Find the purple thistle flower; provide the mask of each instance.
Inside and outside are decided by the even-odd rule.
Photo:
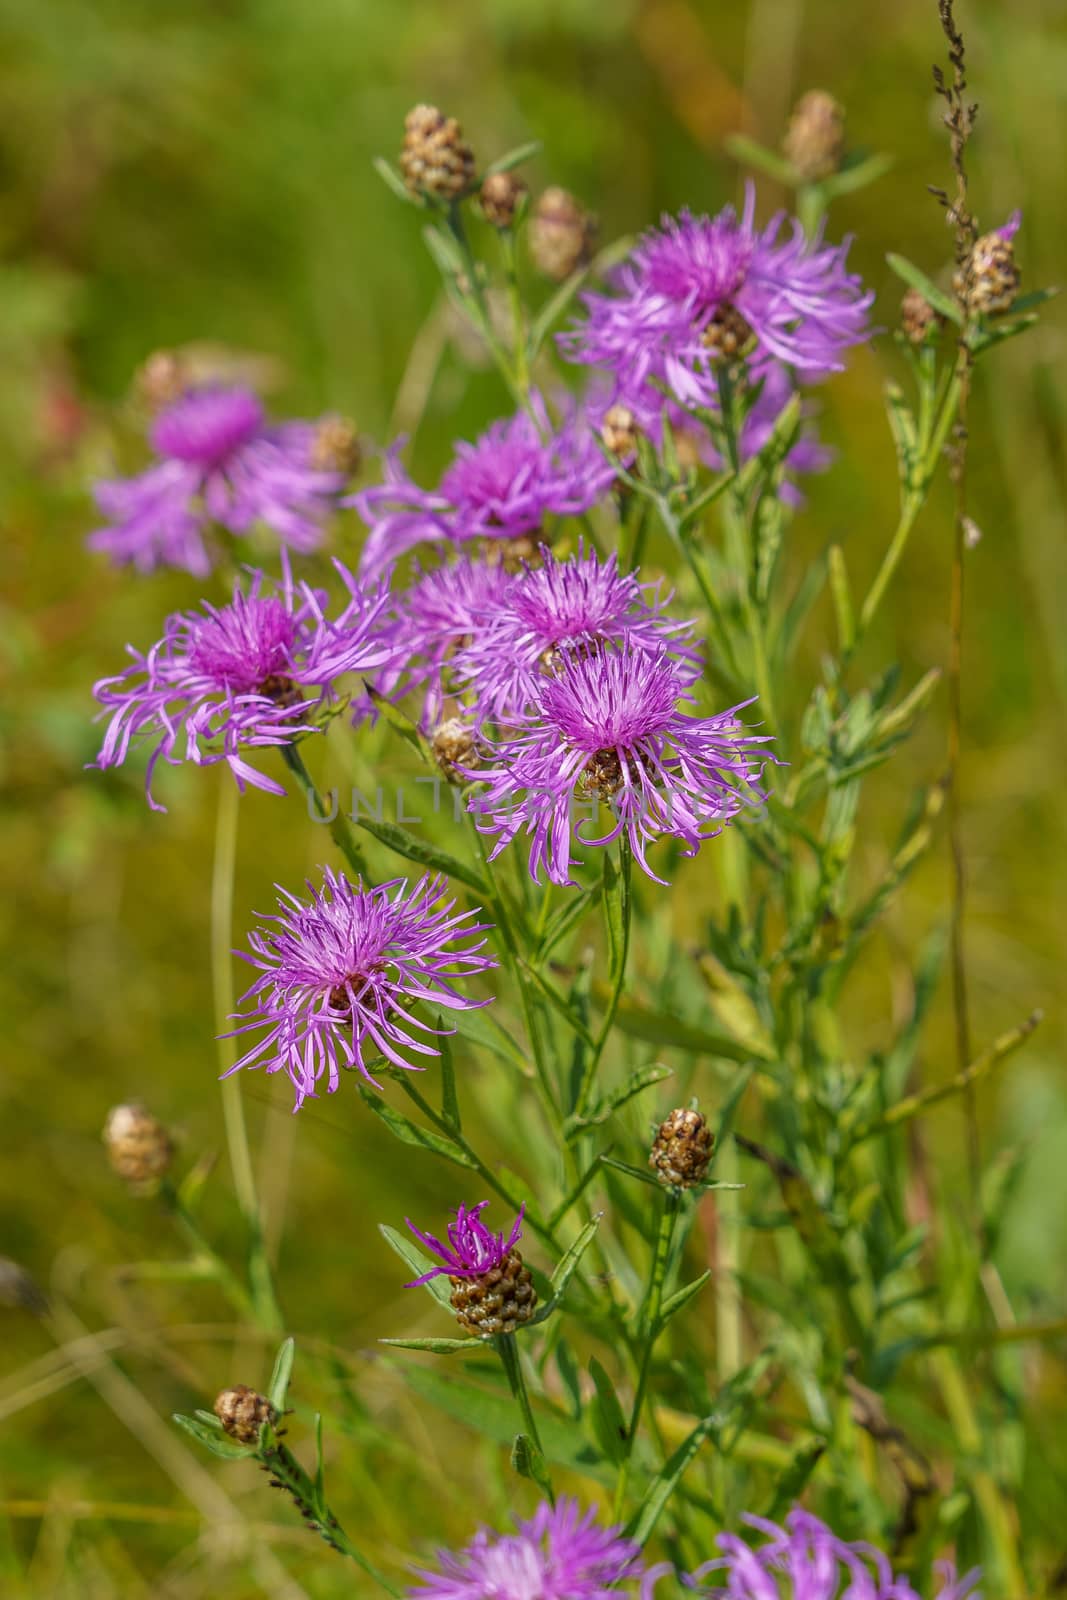
[[[494,423],[472,443],[458,443],[454,459],[434,492],[419,488],[398,463],[396,446],[387,454],[385,483],[359,492],[350,501],[371,530],[360,561],[361,574],[376,574],[418,543],[460,542],[479,538],[504,541],[541,536],[546,516],[574,516],[585,512],[604,495],[614,478],[614,468],[605,460],[589,422],[576,411],[555,429],[539,394],[531,399],[534,416],[524,412]]]
[[[461,556],[455,563],[418,574],[410,589],[394,594],[395,614],[385,633],[396,652],[396,666],[379,689],[391,694],[398,684],[405,690],[425,688],[426,700],[422,720],[424,727],[432,727],[440,718],[446,693],[445,674],[450,662],[501,609],[517,578],[502,566]]]
[[[483,1527],[461,1552],[437,1551],[438,1573],[417,1569],[420,1587],[409,1592],[411,1600],[611,1600],[620,1581],[638,1577],[642,1569],[638,1545],[623,1537],[619,1526],[602,1527],[593,1508],[582,1514],[577,1501],[564,1496],[554,1508],[544,1502],[529,1520],[517,1520],[517,1533],[499,1535]]]
[[[257,396],[245,387],[205,387],[189,391],[158,415],[149,437],[157,462],[140,475],[97,483],[93,495],[109,523],[89,536],[89,547],[107,552],[117,564],[131,564],[144,573],[160,566],[180,567],[202,578],[213,567],[204,533],[212,520],[235,535],[247,534],[254,524],[264,522],[284,543],[301,552],[316,549],[323,539],[323,523],[345,485],[344,473],[317,468],[313,459],[316,425],[298,421],[269,426]]]
[[[895,1576],[885,1555],[867,1543],[842,1541],[817,1517],[796,1506],[787,1515],[785,1528],[757,1516],[748,1516],[743,1520],[766,1535],[768,1541],[755,1551],[736,1535],[721,1534],[716,1541],[723,1555],[701,1566],[693,1576],[696,1580],[714,1572],[716,1587],[701,1591],[708,1600],[856,1600],[920,1600],[909,1581]],[[977,1571],[958,1581],[949,1566],[941,1571],[945,1583],[936,1600],[981,1600],[974,1590]]]
[[[476,692],[478,717],[503,722],[521,714],[532,704],[547,672],[554,670],[562,651],[594,652],[607,643],[660,654],[666,646],[692,678],[699,670],[697,653],[680,641],[693,630],[693,623],[673,621],[663,614],[671,595],[661,596],[656,585],[640,583],[635,573],[620,573],[615,554],[602,563],[594,550],[586,554],[580,541],[577,554],[564,562],[556,561],[546,549],[542,567],[525,569],[494,610],[480,617],[456,663],[458,680]]]
[[[420,1071],[401,1052],[433,1057],[440,1053],[419,1035],[449,1032],[418,1021],[409,1008],[414,1000],[450,1010],[474,1009],[489,1002],[467,1000],[454,988],[454,980],[494,968],[497,962],[482,953],[488,924],[470,921],[477,911],[454,913],[455,900],[440,902],[446,879],[425,875],[409,890],[407,879],[395,879],[370,889],[327,867],[321,891],[308,884],[310,902],[280,889],[279,913],[265,919],[271,926],[248,936],[252,954],[237,952],[262,973],[240,1000],[247,1009],[231,1036],[262,1029],[266,1033],[230,1070],[263,1066],[268,1073],[286,1069],[295,1088],[297,1110],[325,1074],[329,1093],[338,1089],[341,1068],[355,1068],[377,1088],[363,1056],[368,1045],[397,1067]]]
[[[166,620],[162,639],[145,654],[127,646],[134,662],[119,675],[98,681],[93,694],[111,718],[95,766],[103,770],[125,763],[133,739],[142,735],[157,740],[146,771],[146,795],[153,810],[166,810],[151,795],[152,774],[160,757],[172,766],[188,761],[203,767],[226,761],[242,793],[246,784],[280,796],[286,790],[242,759],[241,750],[290,744],[300,734],[319,730],[313,718],[334,703],[336,684],[346,674],[365,671],[392,660],[392,646],[376,636],[387,595],[363,593],[361,604],[353,597],[342,620],[332,623],[325,616],[322,596],[303,583],[294,584],[287,563],[279,593],[265,593],[263,574],[254,573],[247,594],[236,588],[232,602],[219,608],[203,602],[202,612],[175,613]],[[336,563],[354,593],[359,587]]]
[[[536,692],[534,708],[513,733],[490,745],[487,765],[469,776],[486,780],[487,788],[467,801],[481,831],[499,835],[489,859],[493,859],[524,830],[530,837],[529,870],[538,883],[543,866],[554,883],[570,883],[572,810],[575,798],[607,801],[616,813],[613,827],[597,838],[577,833],[579,844],[602,847],[624,832],[642,869],[659,883],[646,858],[646,846],[663,833],[682,839],[686,854],[695,854],[702,839],[720,831],[747,804],[759,803],[765,797],[755,786],[764,764],[753,748],[770,737],[750,734],[736,717],[740,706],[711,718],[693,717],[678,710],[679,701],[694,699],[681,668],[664,654],[626,649],[565,655],[557,675],[543,679]]]
[[[749,365],[759,371],[774,359],[813,377],[841,368],[844,349],[869,337],[867,313],[874,297],[844,268],[849,242],[837,247],[824,245],[821,230],[809,241],[796,221],[783,238],[784,214],[778,213],[762,231],[754,224],[755,192],[749,184],[741,217],[729,207],[713,218],[693,216],[688,210],[643,234],[628,260],[615,272],[614,294],[584,294],[587,321],[559,337],[568,359],[609,369],[623,395],[653,381],[684,406],[716,406],[717,329],[732,313],[755,343]]]
[[[499,1265],[522,1237],[522,1224],[525,1208],[523,1203],[507,1238],[501,1233],[495,1235],[480,1222],[480,1214],[490,1203],[486,1200],[470,1208],[460,1205],[447,1229],[448,1245],[443,1244],[433,1235],[422,1232],[407,1218],[407,1226],[430,1252],[440,1257],[444,1265],[436,1265],[406,1287],[417,1287],[441,1275],[463,1278],[481,1277]]]

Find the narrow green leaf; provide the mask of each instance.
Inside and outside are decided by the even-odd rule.
[[[392,165],[381,157],[375,157],[372,163],[374,169],[396,197],[404,203],[425,209],[424,199],[408,190],[401,176]]]
[[[601,1157],[598,1153],[592,1160],[565,1197],[554,1210],[548,1220],[549,1227],[555,1229],[570,1210],[595,1176],[601,1164]]]
[[[567,1000],[543,974],[541,970],[522,960],[522,968],[524,972],[540,993],[564,1020],[577,1037],[590,1047],[594,1043],[592,1034],[582,1019],[569,1004]]]
[[[359,814],[355,824],[394,852],[426,869],[442,874],[465,884],[481,896],[486,897],[490,894],[489,887],[475,868],[428,841],[420,838],[406,829],[394,823]]]
[[[599,896],[599,885],[568,894],[567,900],[549,919],[531,962],[534,967],[541,967],[557,946],[588,912],[592,902]]]
[[[664,1302],[661,1309],[657,1327],[659,1331],[698,1294],[711,1277],[711,1270],[707,1269],[695,1280],[679,1289]],[[731,1188],[740,1186],[730,1184]]]
[[[495,1007],[460,1010],[452,1013],[451,1022],[458,1034],[489,1050],[518,1069],[523,1075],[530,1075],[532,1068],[512,1034],[495,1018]]]
[[[280,1346],[275,1361],[267,1393],[270,1403],[279,1415],[285,1411],[288,1389],[292,1372],[295,1354],[295,1338],[289,1337]]]
[[[363,682],[368,697],[383,720],[391,726],[412,748],[416,750],[427,764],[433,765],[432,751],[429,742],[412,719],[388,698],[377,690],[372,682],[365,678]]]
[[[465,265],[455,240],[444,228],[435,224],[429,224],[423,230],[423,237],[429,252],[446,280],[456,280],[465,273]]]
[[[599,1228],[602,1215],[598,1214],[586,1223],[579,1234],[560,1260],[552,1274],[551,1283],[554,1297],[557,1302],[562,1299],[571,1278]]]
[[[747,1061],[759,1052],[724,1033],[690,1023],[664,1012],[655,1011],[624,998],[619,1003],[614,1023],[622,1033],[660,1045],[679,1048],[690,1053],[716,1056],[739,1062]],[[607,984],[594,982],[592,992],[594,1000],[602,1007],[608,997]],[[767,1060],[776,1060],[773,1048],[759,1058]]]
[[[324,1500],[325,1489],[324,1472],[323,1429],[322,1413],[315,1413],[315,1450],[316,1454],[314,1484],[316,1495],[320,1503]]]
[[[194,1438],[214,1455],[223,1459],[232,1460],[253,1457],[256,1453],[256,1446],[243,1445],[212,1429],[195,1418],[175,1412],[172,1417],[173,1422]]]
[[[719,1424],[719,1417],[714,1413],[700,1422],[672,1455],[650,1484],[643,1500],[627,1526],[626,1533],[641,1546],[647,1541],[677,1484],[705,1441],[714,1434]]]
[[[415,1278],[420,1277],[434,1265],[440,1265],[434,1262],[406,1237],[387,1225],[379,1224],[379,1231],[388,1244],[413,1272]],[[434,1277],[423,1286],[439,1304],[451,1311],[450,1299],[451,1291],[446,1277]]]
[[[471,1354],[479,1349],[481,1342],[478,1338],[457,1339],[451,1338],[413,1337],[411,1338],[381,1338],[377,1342],[387,1346],[444,1355],[449,1355],[462,1353]]]
[[[445,1136],[433,1130],[418,1125],[403,1113],[393,1107],[366,1084],[359,1082],[357,1088],[364,1101],[386,1125],[394,1136],[404,1144],[425,1149],[461,1167],[471,1168],[473,1164],[464,1151]]]
[[[653,1063],[634,1072],[621,1087],[597,1103],[583,1116],[573,1116],[567,1120],[567,1130],[576,1134],[588,1126],[602,1124],[615,1112],[646,1089],[673,1075],[673,1069],[661,1063]]]
[[[824,197],[827,202],[846,194],[865,188],[889,172],[895,163],[895,157],[887,153],[877,153],[844,165],[841,170],[822,180],[821,185]]]
[[[737,161],[763,173],[777,182],[794,188],[798,181],[797,175],[790,162],[776,152],[768,149],[746,135],[736,133],[728,136],[725,141],[726,150]]]
[[[958,326],[962,325],[962,312],[956,301],[942,290],[919,268],[900,254],[888,253],[886,259],[892,271],[908,285],[917,289],[934,309]]]
[[[627,1427],[625,1416],[611,1380],[599,1361],[593,1356],[588,1367],[595,1386],[595,1395],[589,1413],[592,1426],[598,1443],[605,1456],[616,1465],[622,1461],[626,1453]]]
[[[657,1189],[661,1188],[659,1182],[651,1174],[618,1159],[604,1152],[600,1158],[601,1163],[632,1178]]]
[[[777,1521],[783,1518],[788,1510],[798,1501],[826,1449],[826,1442],[819,1438],[804,1441],[796,1449],[789,1464],[781,1474],[776,1483],[770,1507],[765,1514],[769,1520]]]
[[[533,140],[516,147],[490,164],[486,170],[485,176],[508,172],[537,155],[543,148],[541,140]]]

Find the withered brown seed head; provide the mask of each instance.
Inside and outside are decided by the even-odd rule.
[[[350,419],[340,416],[330,416],[321,420],[316,429],[311,448],[311,465],[318,470],[338,472],[350,477],[357,472],[361,461],[361,448],[358,433],[354,423]]]
[[[803,95],[793,111],[783,143],[783,151],[798,176],[805,182],[815,182],[830,176],[840,168],[845,146],[845,115],[843,107],[829,94],[821,90],[811,90]]]
[[[139,1103],[130,1103],[114,1107],[108,1115],[103,1134],[110,1162],[116,1173],[126,1181],[135,1186],[151,1184],[164,1176],[170,1167],[174,1152],[173,1142],[166,1128]]]
[[[702,342],[713,360],[733,361],[741,358],[749,352],[755,343],[755,333],[744,317],[730,302],[726,302],[717,309],[702,335]]]
[[[527,184],[513,172],[499,172],[488,175],[481,185],[479,193],[480,208],[486,220],[499,229],[510,228],[515,220],[516,211],[522,198],[527,192]]]
[[[957,295],[969,312],[980,314],[995,314],[1010,310],[1017,296],[1020,284],[1020,272],[1015,260],[1013,242],[994,232],[981,236],[975,243],[965,267],[955,274],[952,284]]]
[[[911,287],[906,292],[901,303],[901,327],[909,341],[916,345],[920,345],[939,327],[941,319],[933,308],[918,289]]]
[[[238,1384],[218,1394],[213,1409],[225,1432],[240,1443],[251,1445],[257,1444],[262,1423],[267,1422],[273,1425],[277,1420],[277,1413],[266,1397],[244,1384]]]
[[[439,725],[432,738],[432,749],[435,760],[449,780],[461,779],[457,769],[461,766],[467,767],[476,764],[475,745],[472,727],[459,718],[454,717],[447,719]]]
[[[598,230],[597,219],[583,208],[573,195],[564,189],[554,186],[545,190],[538,199],[530,224],[529,239],[531,256],[538,269],[551,279],[561,282],[590,261]]]
[[[405,133],[399,163],[404,182],[410,191],[442,200],[456,199],[472,187],[475,176],[475,160],[470,146],[464,141],[461,128],[456,119],[446,116],[436,107],[419,104],[410,111],[405,120]]]
[[[693,1109],[677,1108],[661,1123],[652,1145],[649,1162],[660,1182],[668,1187],[688,1188],[700,1184],[706,1176],[714,1144],[714,1138],[703,1115]]]
[[[624,462],[633,456],[637,445],[638,429],[633,412],[626,405],[614,404],[604,415],[601,427],[601,438],[607,450]]]
[[[538,1301],[529,1270],[524,1264],[520,1252],[513,1248],[493,1270],[479,1277],[469,1279],[450,1276],[452,1287],[451,1303],[460,1326],[469,1334],[482,1337],[513,1332],[533,1316]]]

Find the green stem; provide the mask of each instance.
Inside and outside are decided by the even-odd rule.
[[[514,382],[529,403],[530,379],[528,357],[528,334],[525,310],[518,274],[517,238],[513,227],[501,233],[501,243],[504,259],[510,309],[513,326],[514,350]]]
[[[609,995],[598,1031],[588,1052],[575,1105],[576,1113],[580,1116],[586,1112],[592,1093],[598,1066],[614,1023],[625,982],[632,920],[632,850],[624,832],[620,837],[619,860],[616,883],[619,904],[617,925],[612,923],[607,901],[611,888],[605,883],[605,911],[609,926],[609,939],[612,945],[612,967]]]
[[[250,1285],[257,1323],[267,1331],[281,1331],[282,1322],[265,1245],[239,1077],[231,1072],[235,1057],[234,1041],[226,1036],[235,1008],[231,961],[233,893],[236,859],[239,794],[228,772],[224,771],[219,797],[211,892],[211,949],[215,1016],[221,1078],[223,1120],[236,1197],[247,1229]]]
[[[915,485],[905,495],[898,524],[862,607],[853,647],[853,654],[869,628],[900,562],[919,513],[925,503],[938,462],[956,418],[961,396],[961,385],[958,377],[954,377],[946,390],[937,420],[928,440],[924,439],[925,448]]]
[[[468,286],[465,291],[457,282],[455,291],[461,296],[470,316],[484,339],[498,369],[517,405],[537,420],[533,412],[527,383],[525,388],[517,376],[507,352],[498,337],[492,325],[491,310],[483,287],[474,255],[467,237],[459,205],[454,202],[447,211],[447,224],[463,261],[464,271]]]
[[[253,1323],[259,1320],[256,1305],[239,1278],[213,1248],[169,1179],[164,1179],[160,1185],[159,1196],[165,1208],[193,1251],[193,1258],[221,1287],[241,1315]],[[272,1326],[267,1331],[276,1331]]]
[[[304,1520],[331,1548],[353,1560],[390,1595],[400,1597],[400,1592],[362,1553],[352,1542],[324,1500],[321,1486],[314,1483],[286,1445],[276,1441],[265,1449],[260,1457],[264,1469],[270,1474],[272,1483],[288,1493]]]
[[[348,819],[339,806],[336,815],[328,823],[331,836],[350,867],[358,877],[370,881],[370,876],[365,858]],[[284,761],[314,805],[320,821],[327,821],[325,805],[296,745],[282,746],[282,754]]]
[[[664,1192],[664,1202],[641,1319],[642,1342],[633,1404],[625,1442],[625,1453],[619,1469],[614,1502],[614,1516],[620,1517],[625,1497],[633,1451],[647,1389],[653,1351],[660,1329],[659,1323],[664,1286],[680,1201],[680,1192],[672,1187]]]
[[[535,1417],[532,1410],[516,1340],[514,1333],[494,1336],[493,1342],[502,1362],[512,1394],[518,1405],[524,1428],[532,1442],[543,1457],[544,1453]],[[555,1504],[555,1496],[550,1481],[546,1485],[550,1501]]]

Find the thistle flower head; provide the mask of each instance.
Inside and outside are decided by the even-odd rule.
[[[442,901],[445,879],[426,875],[413,886],[399,878],[370,889],[327,867],[321,889],[309,885],[308,901],[280,889],[279,911],[248,937],[252,954],[240,953],[260,974],[244,995],[235,1034],[258,1032],[261,1036],[231,1070],[262,1066],[270,1073],[284,1068],[292,1080],[298,1110],[324,1076],[330,1093],[338,1089],[341,1069],[357,1069],[366,1081],[374,1083],[365,1058],[369,1050],[399,1067],[416,1070],[405,1055],[435,1056],[439,1053],[424,1037],[442,1032],[417,1018],[412,1008],[420,1000],[432,1007],[458,1011],[487,1003],[468,1000],[455,987],[456,980],[487,970],[497,963],[482,953],[488,924],[472,921],[477,912],[456,913],[454,900]]]
[[[406,185],[412,193],[425,195],[440,201],[456,199],[470,188],[474,180],[475,164],[473,152],[463,137],[462,129],[455,118],[445,116],[437,107],[421,104],[413,107],[406,116],[403,145],[400,157],[400,168]]]
[[[665,833],[681,840],[685,854],[694,854],[703,838],[720,830],[747,804],[761,803],[763,796],[756,786],[763,764],[756,749],[767,737],[750,734],[736,718],[741,706],[709,719],[691,716],[678,708],[692,697],[685,674],[664,654],[626,647],[589,653],[565,652],[556,671],[539,685],[529,712],[502,739],[489,743],[486,764],[476,773],[487,785],[467,801],[481,831],[497,834],[491,860],[523,831],[530,837],[529,865],[536,882],[544,868],[553,883],[570,883],[572,830],[582,845],[603,846],[624,833],[639,864],[650,877],[663,883],[647,862],[647,845]],[[572,827],[575,801],[608,803],[615,817],[606,834],[591,837]]]
[[[713,218],[683,212],[644,234],[614,277],[613,294],[589,293],[583,297],[588,319],[559,338],[565,353],[574,361],[607,367],[624,397],[653,381],[683,406],[717,406],[717,370],[727,332],[739,354],[744,343],[751,342],[750,369],[756,374],[776,360],[813,377],[841,368],[844,349],[868,337],[867,313],[873,297],[844,266],[848,246],[825,246],[820,232],[809,240],[798,223],[787,225],[781,213],[760,231],[754,221],[754,191],[750,184],[740,218],[730,207]],[[742,325],[750,331],[751,341],[739,339]]]
[[[479,1220],[490,1201],[482,1201],[472,1207],[459,1206],[447,1230],[448,1245],[444,1244],[433,1235],[421,1231],[407,1218],[407,1226],[431,1253],[438,1256],[441,1262],[407,1286],[417,1287],[441,1275],[460,1278],[473,1278],[482,1276],[498,1267],[522,1236],[522,1224],[525,1207],[521,1207],[508,1236],[503,1233],[494,1234]]]
[[[244,1384],[238,1384],[218,1394],[212,1409],[228,1435],[243,1444],[254,1445],[258,1443],[261,1428],[264,1423],[275,1424],[279,1415],[266,1397]]]
[[[642,1567],[638,1545],[622,1536],[620,1527],[602,1527],[593,1508],[583,1513],[575,1500],[563,1496],[554,1507],[544,1502],[530,1519],[517,1521],[515,1534],[498,1534],[483,1528],[461,1552],[437,1551],[438,1572],[418,1570],[419,1587],[410,1591],[411,1600],[555,1600],[611,1600],[620,1581],[639,1577]]]
[[[527,192],[527,184],[512,171],[491,173],[485,178],[479,191],[479,204],[485,219],[499,229],[507,229],[513,226],[517,211]]]
[[[843,1541],[820,1519],[796,1506],[789,1513],[784,1527],[752,1515],[743,1520],[766,1536],[766,1542],[755,1550],[734,1534],[721,1534],[716,1541],[723,1554],[696,1571],[695,1579],[714,1573],[711,1589],[701,1590],[708,1600],[841,1600],[920,1600],[908,1580],[894,1576],[886,1556],[868,1544]],[[936,1600],[981,1600],[973,1590],[979,1574],[973,1573],[958,1581],[950,1568],[943,1571],[944,1585]]]
[[[529,238],[531,256],[539,270],[554,281],[561,282],[589,262],[598,234],[598,219],[588,212],[574,196],[561,187],[551,186],[538,197],[530,223]]]
[[[433,728],[441,717],[450,666],[458,655],[500,610],[516,579],[502,566],[461,555],[455,562],[418,573],[410,588],[394,593],[394,612],[385,632],[395,656],[396,668],[379,687],[386,692],[424,690],[423,726]]]
[[[654,584],[641,584],[635,573],[620,573],[615,554],[603,561],[580,542],[575,556],[559,562],[546,550],[542,566],[526,569],[510,586],[495,609],[484,615],[457,659],[457,677],[475,692],[479,716],[503,722],[526,711],[539,689],[558,668],[563,652],[593,653],[611,643],[656,653],[669,648],[692,677],[699,671],[697,654],[684,642],[694,624],[671,620],[664,612],[671,595],[662,596]]]
[[[806,183],[816,182],[829,176],[840,168],[845,146],[845,115],[843,107],[826,91],[814,89],[805,93],[794,108],[783,144],[783,151],[798,176]]]
[[[245,750],[284,745],[319,726],[314,719],[334,702],[339,681],[347,674],[369,670],[392,660],[392,647],[377,635],[387,597],[365,591],[337,564],[353,593],[361,594],[361,603],[351,600],[343,620],[328,621],[322,596],[303,583],[294,584],[287,566],[280,590],[271,593],[261,572],[253,574],[247,593],[237,586],[232,602],[219,608],[204,602],[200,612],[176,613],[167,619],[163,636],[146,654],[129,647],[132,664],[119,675],[98,681],[93,693],[110,720],[95,766],[104,770],[124,763],[134,739],[155,740],[146,778],[146,792],[152,809],[164,810],[153,798],[151,786],[155,763],[212,765],[225,760],[242,792],[246,784],[279,795],[285,788],[244,760]]]
[[[1002,227],[981,236],[975,242],[966,261],[953,277],[953,288],[968,311],[979,314],[998,314],[1010,310],[1018,294],[1021,278],[1019,267],[1015,260],[1013,239],[1021,224],[1021,212],[1015,211]]]
[[[576,411],[557,428],[552,425],[540,396],[531,399],[534,416],[522,413],[494,423],[472,443],[461,442],[436,491],[420,489],[400,467],[395,448],[387,456],[384,483],[359,492],[351,501],[370,530],[359,565],[362,575],[377,573],[417,544],[485,540],[504,543],[543,534],[546,517],[579,515],[589,509],[609,488],[615,473],[597,445],[593,429],[582,415]]]
[[[157,415],[149,434],[155,462],[139,476],[96,483],[94,497],[109,523],[88,536],[90,546],[108,553],[117,564],[133,564],[140,572],[171,565],[204,577],[213,565],[207,535],[213,523],[240,537],[262,522],[285,544],[304,553],[322,544],[324,522],[345,485],[345,474],[315,459],[317,425],[303,421],[269,425],[258,397],[243,386],[204,386],[183,392]]]
[[[110,1163],[114,1171],[136,1189],[153,1186],[169,1171],[174,1155],[174,1144],[166,1127],[141,1104],[133,1102],[114,1106],[107,1115],[103,1136]]]

